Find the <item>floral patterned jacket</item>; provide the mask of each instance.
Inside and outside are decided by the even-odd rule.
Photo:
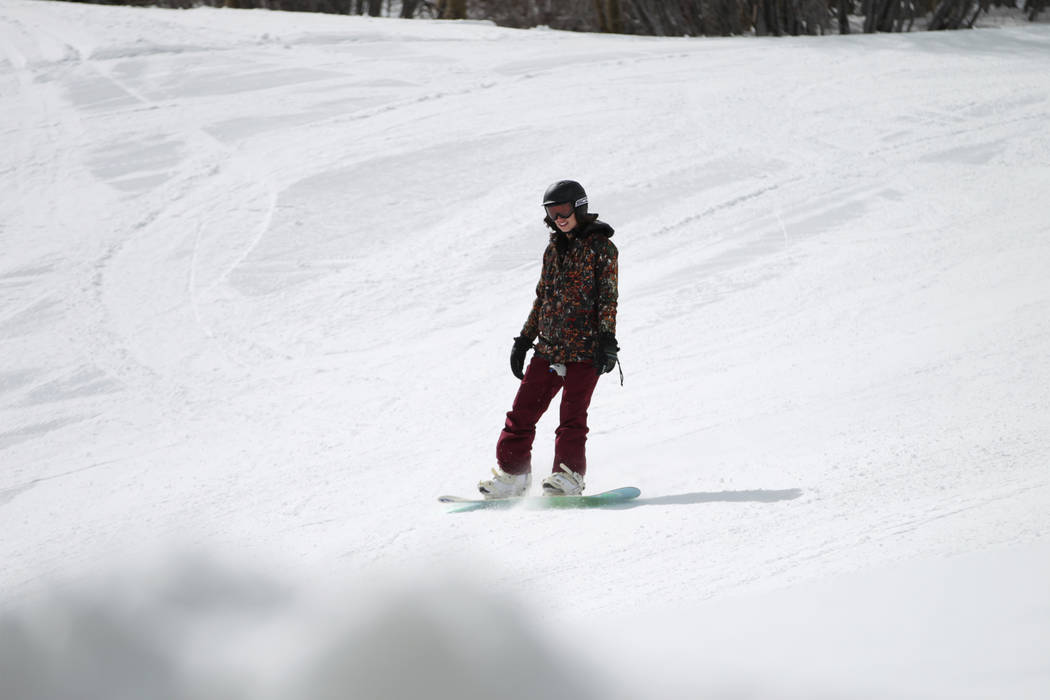
[[[555,230],[544,254],[542,271],[532,309],[520,335],[530,341],[538,338],[536,353],[552,363],[594,362],[598,350],[599,338],[615,336],[618,295],[618,250],[610,240],[615,230],[592,214],[589,220],[568,235]]]

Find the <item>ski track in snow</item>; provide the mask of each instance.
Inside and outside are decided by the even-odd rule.
[[[882,567],[1044,543],[1050,522],[1050,282],[1050,205],[1050,37],[1047,25],[953,33],[768,40],[671,40],[510,31],[486,25],[209,10],[174,12],[12,1],[0,5],[0,182],[1,291],[0,442],[0,586],[8,605],[88,578],[116,557],[193,545],[281,563],[300,578],[327,581],[455,563],[549,619],[580,621],[638,605],[690,605],[790,587]],[[506,350],[528,311],[545,237],[536,203],[547,182],[564,177],[582,180],[621,250],[620,338],[627,383],[602,382],[591,410],[590,490],[637,484],[643,497],[617,510],[448,514],[434,502],[439,493],[469,494],[491,466],[494,442],[515,387],[506,370]],[[552,458],[553,417],[541,422],[533,464],[544,472]]]

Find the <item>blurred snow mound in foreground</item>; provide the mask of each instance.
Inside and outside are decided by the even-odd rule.
[[[121,574],[0,617],[0,694],[7,700],[39,700],[61,698],[148,698],[155,700],[210,698],[466,698],[596,698],[526,619],[520,604],[451,573],[437,575],[422,583],[388,580],[346,586],[340,593],[302,590],[257,572],[233,571],[199,558],[187,558],[160,574]]]
[[[597,615],[586,625],[562,623],[532,602],[499,592],[477,573],[487,567],[464,562],[406,577],[404,572],[341,584],[299,586],[250,566],[217,565],[203,557],[184,557],[160,570],[121,573],[0,615],[0,695],[6,700],[149,698],[155,700],[266,698],[294,699],[377,698],[690,698],[986,698],[1007,687],[1013,700],[1041,698],[1050,686],[1050,603],[1043,588],[1050,575],[1050,548],[1038,545],[892,567],[834,578],[817,584],[731,597],[701,604]]]

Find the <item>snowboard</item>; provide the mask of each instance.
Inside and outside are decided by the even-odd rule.
[[[593,494],[570,496],[540,496],[497,499],[477,499],[446,495],[439,497],[438,502],[459,506],[448,512],[465,512],[484,509],[506,509],[518,507],[526,509],[574,509],[597,508],[622,504],[640,496],[640,490],[632,485]]]

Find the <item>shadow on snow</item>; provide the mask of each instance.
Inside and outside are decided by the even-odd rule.
[[[802,495],[803,490],[795,488],[782,490],[758,490],[707,492],[698,492],[649,498],[641,498],[623,505],[622,507],[636,507],[646,505],[691,505],[707,503],[728,502],[734,503],[741,502],[748,502],[769,503],[796,499]]]

